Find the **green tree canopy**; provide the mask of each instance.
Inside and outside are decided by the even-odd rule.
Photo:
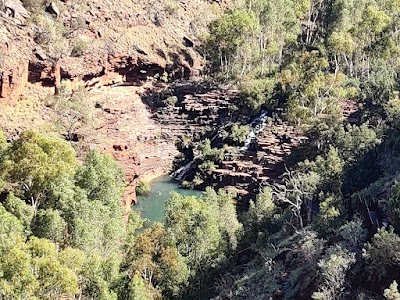
[[[23,195],[24,200],[31,204],[35,212],[46,200],[46,198],[50,191],[65,178],[71,178],[75,173],[77,166],[77,162],[74,151],[67,143],[59,139],[46,136],[32,131],[22,133],[21,137],[15,141],[7,152],[0,166],[2,172],[8,183],[20,190]]]
[[[124,188],[124,175],[122,170],[112,158],[111,156],[101,154],[97,151],[90,151],[87,156],[84,164],[78,171],[76,175],[77,186],[81,187],[87,194],[88,200],[97,200],[108,206],[113,207],[120,206],[120,202]]]

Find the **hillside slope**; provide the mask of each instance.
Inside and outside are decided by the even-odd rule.
[[[75,146],[81,149],[99,149],[114,156],[124,168],[127,176],[128,190],[126,200],[128,209],[134,199],[134,187],[137,180],[148,180],[168,171],[176,152],[173,139],[161,138],[161,126],[152,121],[139,95],[145,90],[140,86],[151,85],[153,81],[170,81],[198,75],[202,68],[202,60],[196,49],[199,43],[197,37],[204,33],[209,22],[217,17],[224,9],[226,4],[200,0],[112,1],[107,0],[71,1],[4,0],[0,8],[0,117],[2,128],[11,140],[23,131],[31,128],[48,132],[57,131],[54,126],[57,115],[48,103],[50,98],[66,86],[72,90],[83,87],[91,92],[85,100],[88,107],[96,107],[94,113],[95,121],[90,128],[83,128],[77,132],[80,142]],[[116,89],[111,86],[121,86]]]
[[[88,86],[107,84],[125,81],[134,81],[166,72],[171,79],[196,74],[201,68],[201,62],[194,48],[196,44],[196,37],[204,31],[206,25],[222,10],[218,4],[199,0],[181,1],[114,1],[56,1],[52,2],[46,1],[25,0],[23,4],[18,0],[4,0],[3,8],[0,12],[0,36],[0,98],[16,100],[26,82],[40,82],[46,85],[56,85],[63,79],[82,81]],[[203,18],[197,18],[200,13]]]

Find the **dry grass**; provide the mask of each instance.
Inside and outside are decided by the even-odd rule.
[[[25,59],[34,57],[32,50],[39,47],[34,43],[31,37],[38,35],[43,38],[42,47],[49,59],[56,60],[61,57],[64,70],[68,70],[72,77],[99,73],[109,54],[129,55],[134,56],[138,53],[146,53],[146,59],[162,66],[171,63],[171,57],[178,56],[185,60],[183,52],[190,53],[191,57],[196,55],[192,49],[187,49],[182,42],[184,36],[194,39],[206,30],[206,25],[220,14],[222,9],[218,4],[202,0],[88,0],[54,1],[62,13],[57,19],[44,14],[43,7],[51,0],[26,0],[35,8],[27,27],[19,28],[0,20],[0,71],[8,71],[19,65]],[[79,47],[77,57],[69,57],[72,51],[77,45],[86,47]],[[86,25],[75,29],[74,22],[79,19]],[[161,16],[160,26],[155,25],[155,15]],[[38,12],[37,7],[41,8]]]
[[[76,46],[77,41],[81,41],[87,45],[87,49],[81,50],[83,58],[88,57],[100,59],[106,58],[108,54],[135,55],[141,52],[146,52],[148,60],[162,65],[169,64],[170,53],[180,54],[185,47],[182,42],[184,36],[194,39],[206,31],[207,24],[221,13],[222,9],[218,4],[202,0],[87,0],[81,1],[73,0],[64,2],[59,0],[54,1],[61,12],[59,18],[53,18],[44,15],[43,8],[48,0],[26,0],[35,4],[32,13],[32,17],[29,21],[30,26],[20,29],[11,26],[5,27],[0,23],[0,71],[9,69],[19,63],[21,59],[32,56],[32,49],[36,46],[27,34],[27,31],[36,32],[44,37],[43,47],[49,58],[58,59],[60,55],[65,59],[72,74],[79,75],[93,73],[93,67],[82,62],[87,61],[93,65],[94,59],[83,59],[76,57],[76,64],[69,58],[72,49]],[[75,28],[77,20],[82,22],[85,26]],[[64,29],[60,28],[59,24],[65,24]],[[2,50],[7,43],[7,51]]]
[[[54,123],[55,119],[55,115],[53,110],[46,106],[48,97],[52,96],[54,92],[54,88],[45,87],[27,83],[24,93],[20,96],[20,100],[14,105],[0,105],[0,128],[4,130],[10,136],[15,136],[24,131],[33,129],[42,132],[55,135],[59,135]]]
[[[94,14],[95,18],[90,19],[91,23],[90,27],[96,31],[99,35],[86,35],[85,41],[88,46],[87,52],[101,57],[110,53],[114,53],[126,55],[133,55],[142,51],[148,54],[148,59],[163,64],[167,64],[168,53],[185,47],[182,42],[184,35],[194,38],[204,32],[208,23],[216,18],[221,13],[222,9],[216,2],[212,4],[202,0],[152,0],[148,1],[138,0],[124,0],[120,1],[106,0],[95,1],[87,0],[87,10]],[[73,5],[67,11],[74,10]],[[112,20],[104,22],[104,18]],[[157,25],[156,19],[161,20]]]

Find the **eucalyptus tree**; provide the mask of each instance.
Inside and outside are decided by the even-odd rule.
[[[21,194],[23,199],[31,205],[35,213],[42,206],[46,206],[49,201],[49,195],[54,187],[64,182],[64,180],[72,180],[78,166],[74,150],[70,145],[60,139],[46,136],[32,131],[28,131],[23,133],[20,138],[14,141],[11,146],[6,152],[1,162],[0,169],[4,178],[8,183],[10,189],[17,189]]]

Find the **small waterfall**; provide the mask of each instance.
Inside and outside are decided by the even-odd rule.
[[[249,148],[251,144],[254,140],[258,134],[262,133],[266,125],[266,121],[268,117],[268,111],[264,110],[249,124],[249,125],[251,129],[245,141],[243,147],[239,148],[239,152],[246,152]],[[194,163],[196,159],[196,156],[194,159],[181,167],[170,175],[170,176],[179,181],[182,181],[187,173],[190,169]]]
[[[193,160],[183,166],[171,174],[172,175],[170,176],[179,181],[182,181],[184,177],[189,170],[192,166],[195,160],[194,158]]]
[[[239,152],[244,152],[248,150],[251,144],[254,140],[258,134],[262,133],[265,127],[267,118],[268,118],[268,111],[263,110],[259,115],[259,116],[254,119],[249,125],[251,129],[245,141],[243,147],[239,148]]]

